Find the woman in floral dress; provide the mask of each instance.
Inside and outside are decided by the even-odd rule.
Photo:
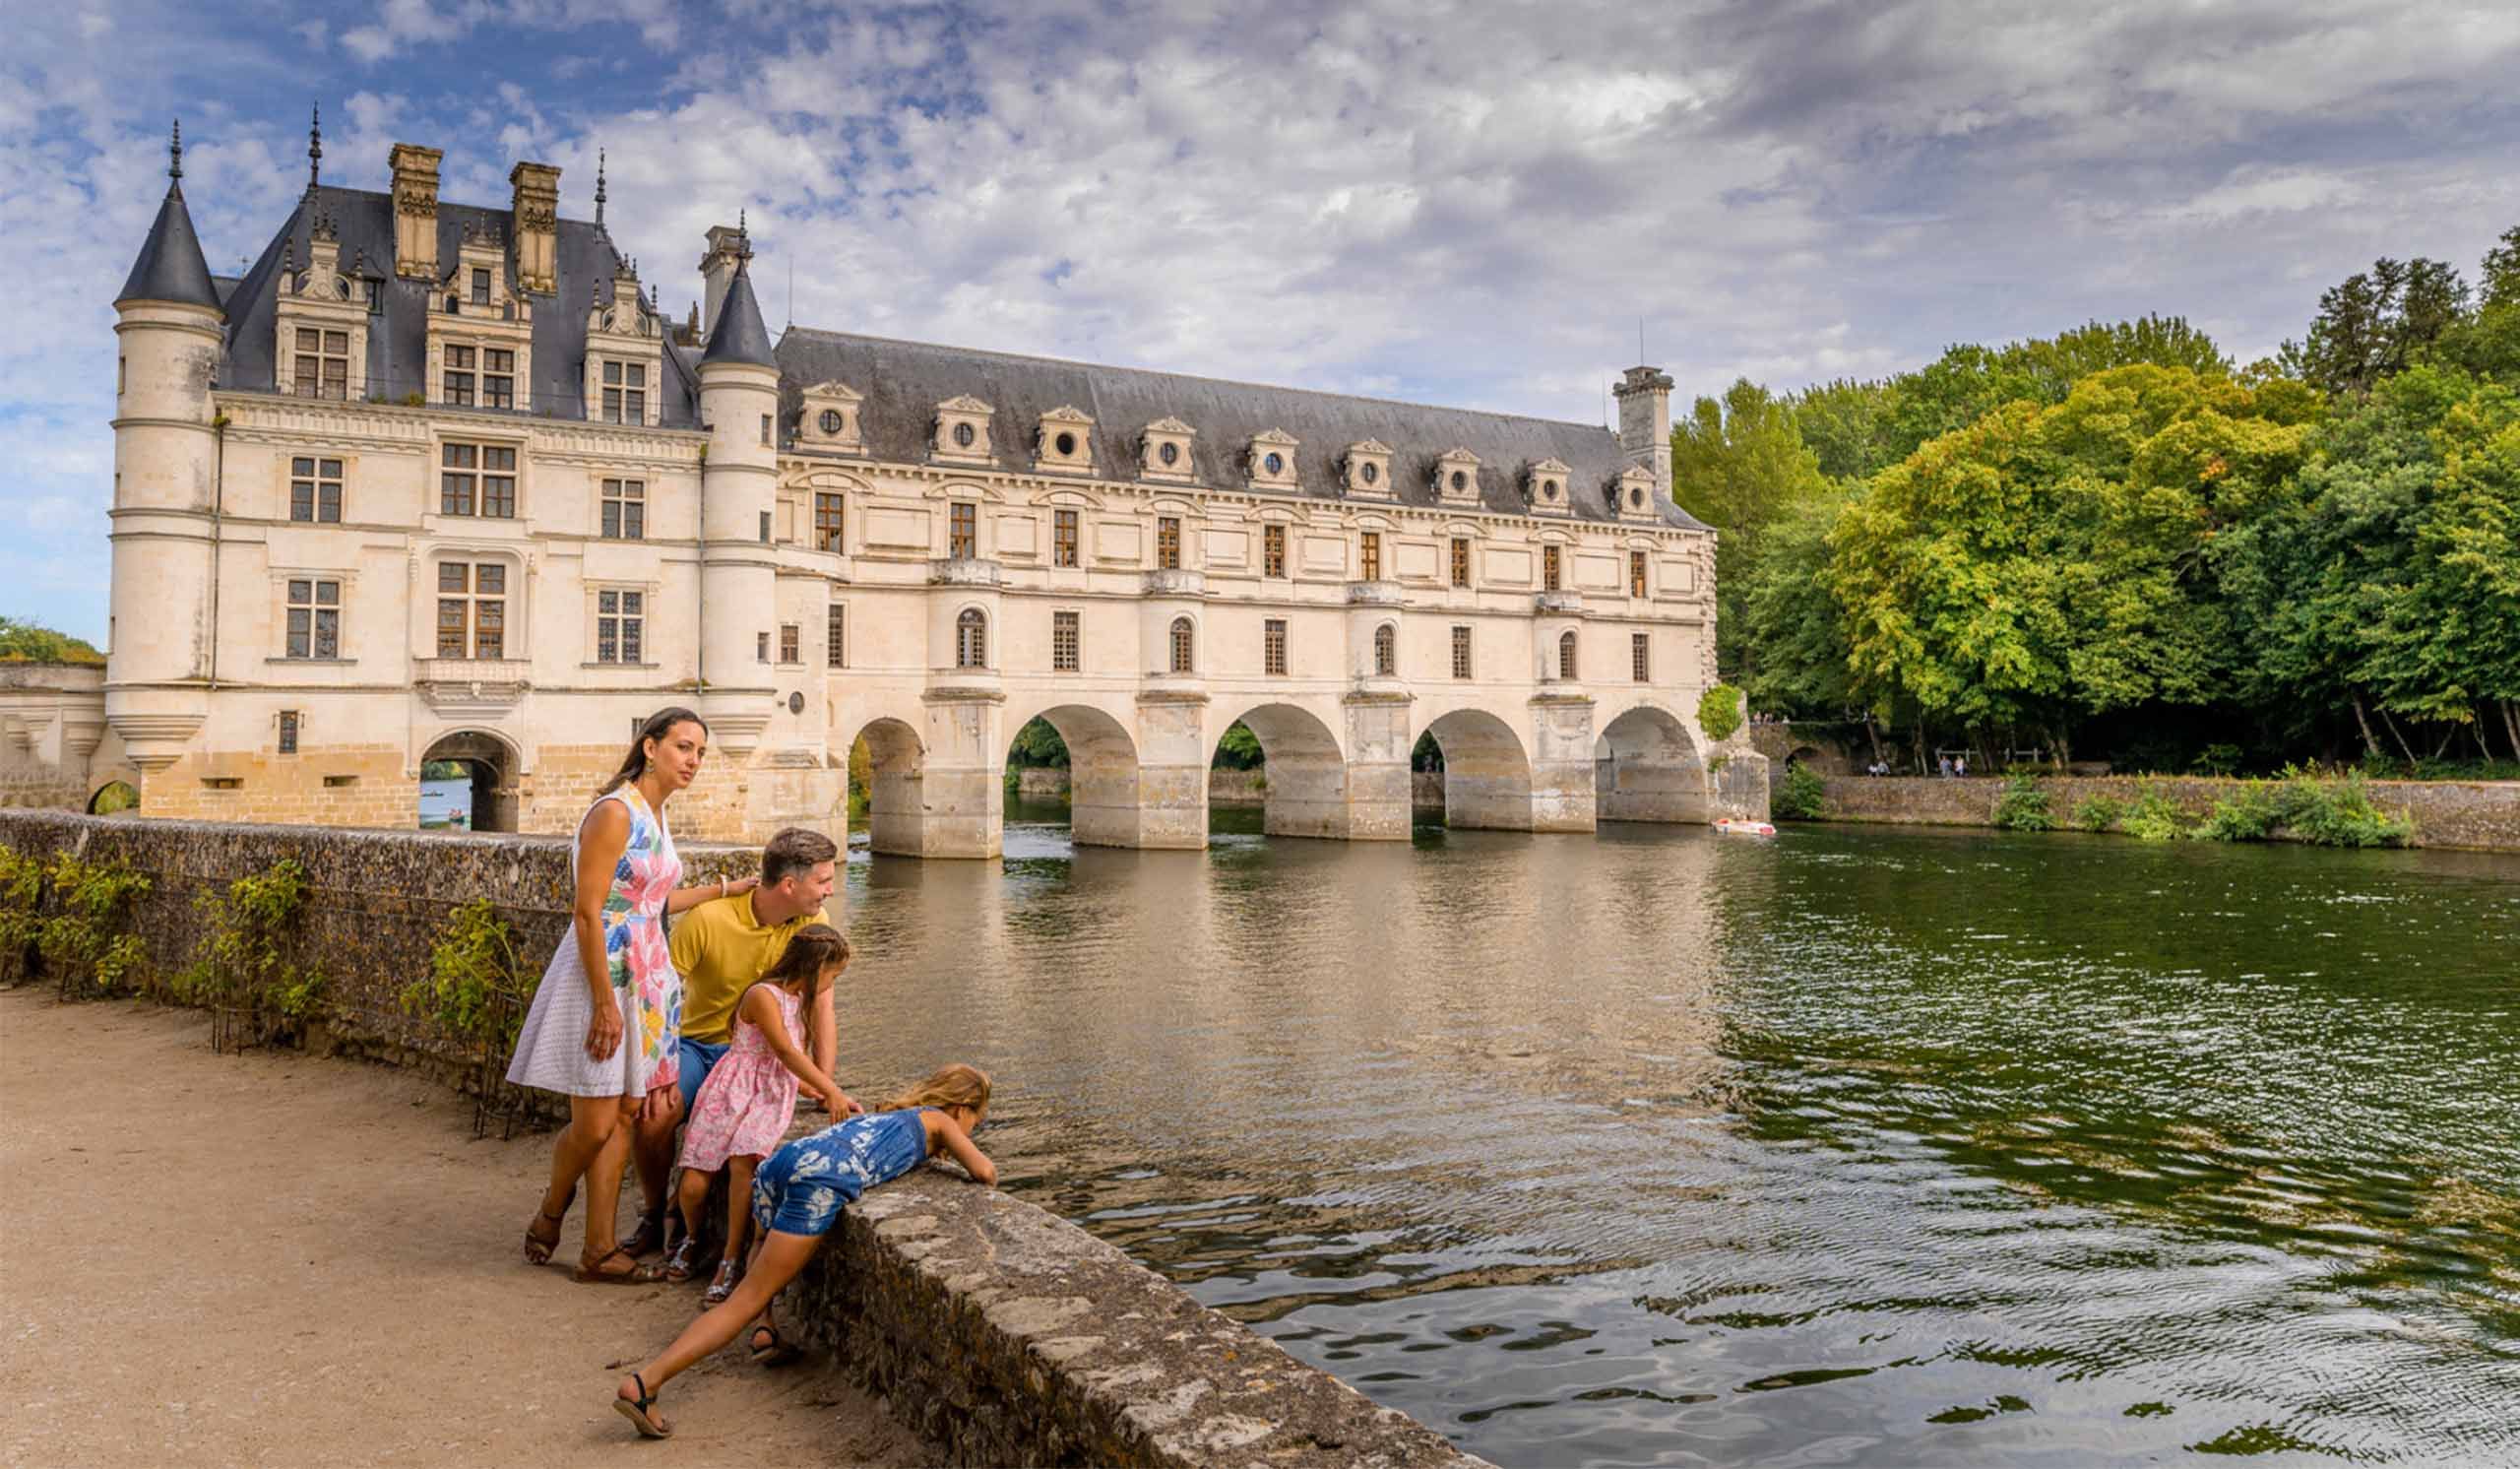
[[[555,1141],[550,1182],[523,1245],[529,1262],[545,1263],[559,1243],[561,1225],[582,1178],[593,1183],[576,1279],[589,1283],[627,1283],[656,1278],[616,1242],[615,1221],[634,1116],[673,1102],[681,997],[681,981],[671,967],[662,918],[755,881],[678,889],[681,865],[662,814],[667,799],[692,782],[706,753],[707,726],[689,709],[667,708],[645,722],[624,761],[582,821],[572,853],[573,923],[547,967],[521,1032],[507,1080],[570,1097],[571,1120]]]

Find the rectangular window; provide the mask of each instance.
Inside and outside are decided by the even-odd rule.
[[[645,423],[646,372],[644,364],[606,360],[602,365],[601,414],[605,422],[641,424]]]
[[[1646,553],[1642,551],[1630,551],[1628,559],[1629,585],[1629,595],[1634,598],[1644,598],[1647,594],[1647,562]]]
[[[294,345],[293,390],[297,396],[343,400],[346,398],[348,332],[298,327],[295,332]]]
[[[1467,538],[1453,538],[1450,544],[1450,579],[1452,587],[1465,588],[1471,587],[1471,541]]]
[[[474,406],[474,395],[476,352],[473,347],[452,345],[445,349],[442,396],[445,403],[455,406]]]
[[[760,512],[758,518],[758,540],[763,544],[771,543],[773,537],[773,512],[765,510]]]
[[[602,479],[601,534],[602,539],[644,540],[644,481],[639,479]]]
[[[1060,567],[1075,567],[1080,564],[1079,549],[1079,511],[1062,509],[1054,511],[1054,539],[1053,553],[1054,565]]]
[[[801,663],[801,630],[799,624],[782,624],[780,628],[780,663],[784,665],[796,665]]]
[[[1380,579],[1381,568],[1380,542],[1379,534],[1375,532],[1362,532],[1360,536],[1360,579],[1366,581],[1376,581]]]
[[[841,494],[819,492],[814,495],[813,506],[814,544],[822,551],[839,552],[844,549],[845,502]]]
[[[763,446],[771,446],[773,442],[773,415],[762,415],[760,421],[760,441]]]
[[[1063,610],[1053,612],[1052,645],[1053,671],[1073,672],[1081,670],[1081,635],[1080,612]]]
[[[1263,527],[1264,543],[1264,575],[1271,578],[1284,578],[1287,573],[1287,534],[1284,525],[1270,524]]]
[[[443,562],[439,564],[437,657],[448,659],[496,659],[504,657],[505,565],[498,563]]]
[[[949,505],[949,557],[955,559],[969,559],[976,557],[976,507],[975,503],[957,501]]]
[[[1264,674],[1271,676],[1285,676],[1288,671],[1288,625],[1285,619],[1272,618],[1264,620]]]
[[[1473,674],[1472,644],[1472,629],[1467,626],[1456,625],[1451,630],[1451,649],[1452,676],[1457,679],[1470,679]]]
[[[1178,569],[1181,564],[1181,527],[1178,517],[1159,517],[1157,524],[1157,565],[1159,569]]]
[[[598,611],[597,662],[608,664],[637,665],[643,661],[645,596],[642,592],[602,590],[598,593]]]
[[[767,631],[757,632],[756,653],[757,661],[766,664],[770,662],[770,635]]]
[[[278,736],[278,754],[294,754],[298,752],[299,734],[299,714],[295,711],[283,711],[279,714]]]
[[[831,604],[827,609],[826,663],[829,669],[842,669],[847,667],[846,608],[844,604]]]
[[[441,514],[514,519],[516,512],[516,475],[517,451],[512,447],[449,443],[441,446]]]
[[[339,459],[293,456],[291,463],[289,520],[303,522],[340,523],[342,516],[343,461]]]
[[[491,303],[491,279],[489,270],[485,268],[474,268],[471,275],[471,303],[485,307]]]
[[[1544,546],[1544,566],[1543,589],[1546,591],[1558,591],[1561,586],[1561,549],[1556,543]]]
[[[1631,635],[1631,661],[1633,681],[1640,683],[1650,682],[1650,633],[1636,632]]]
[[[517,450],[512,447],[483,446],[481,452],[482,466],[480,515],[489,518],[514,518],[516,514],[516,479]]]
[[[514,353],[513,350],[485,349],[482,355],[481,406],[497,409],[512,409],[514,405]]]
[[[292,659],[334,660],[339,658],[340,583],[334,580],[292,579],[287,583],[285,657]]]

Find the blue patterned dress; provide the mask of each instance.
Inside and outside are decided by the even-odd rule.
[[[865,1190],[914,1170],[928,1157],[928,1137],[920,1115],[930,1109],[914,1108],[854,1118],[784,1145],[756,1171],[752,1195],[752,1214],[759,1228],[792,1235],[823,1236],[832,1228],[844,1206],[861,1196]]]

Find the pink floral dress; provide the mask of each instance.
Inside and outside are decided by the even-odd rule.
[[[623,1042],[611,1057],[598,1062],[586,1054],[585,1041],[594,1010],[574,931],[564,932],[537,989],[506,1077],[512,1083],[570,1095],[635,1097],[676,1080],[675,1045],[680,1026],[683,985],[671,964],[662,923],[665,904],[683,871],[669,830],[633,786],[625,785],[599,798],[590,814],[607,800],[622,802],[630,818],[630,834],[613,873],[601,916],[607,975],[624,1026]],[[579,851],[573,846],[571,868],[574,883]]]
[[[799,1080],[772,1050],[762,1029],[741,1017],[743,997],[738,997],[736,1022],[729,1050],[703,1081],[687,1122],[680,1162],[685,1169],[714,1173],[734,1156],[766,1157],[780,1146],[791,1121],[800,1090]],[[768,990],[776,999],[790,1042],[803,1048],[802,999],[777,985],[754,986]]]

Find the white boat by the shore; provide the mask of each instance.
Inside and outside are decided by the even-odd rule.
[[[1715,829],[1721,834],[1772,837],[1778,833],[1776,827],[1769,822],[1731,818],[1723,818],[1714,823]]]

